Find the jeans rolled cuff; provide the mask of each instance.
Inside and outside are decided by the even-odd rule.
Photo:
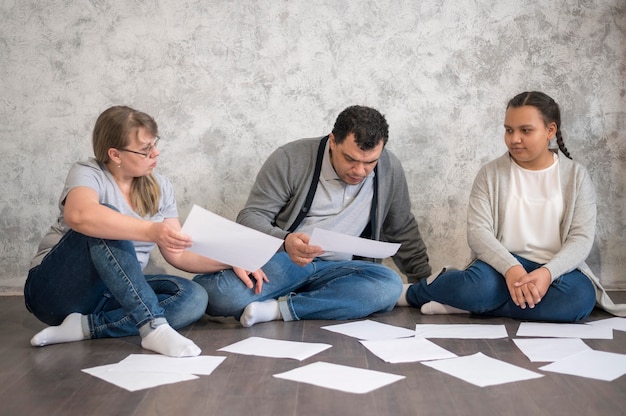
[[[93,332],[91,331],[89,315],[82,315],[81,318],[81,327],[84,339],[93,339],[95,336]]]
[[[159,326],[169,323],[168,322],[165,317],[158,317],[160,318],[155,318],[150,320],[141,326],[139,329],[140,336],[143,338],[144,337],[155,329]]]
[[[286,295],[277,299],[279,308],[283,321],[287,322],[288,321],[299,320],[294,315],[290,307],[289,302],[290,295]]]

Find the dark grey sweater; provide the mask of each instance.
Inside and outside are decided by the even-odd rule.
[[[260,170],[244,208],[237,217],[237,222],[279,238],[285,238],[289,227],[295,220],[303,205],[310,187],[316,163],[316,157],[320,142],[324,137],[297,140],[281,146],[270,155]],[[378,189],[378,201],[376,209],[376,226],[372,233],[372,239],[402,244],[393,259],[398,268],[406,275],[409,282],[414,282],[427,277],[431,274],[426,247],[422,239],[417,222],[411,211],[411,203],[405,176],[401,163],[390,151],[384,149],[377,165]]]

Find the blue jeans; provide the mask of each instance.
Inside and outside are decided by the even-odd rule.
[[[245,307],[253,302],[277,298],[284,321],[308,319],[338,319],[342,320],[361,318],[374,313],[390,311],[394,306],[402,290],[402,281],[396,272],[380,264],[360,260],[344,261],[328,261],[317,259],[303,267],[294,264],[285,252],[278,252],[262,268],[269,280],[263,284],[262,294],[255,294],[253,289],[248,289],[231,269],[210,274],[198,275],[193,280],[206,288],[209,298],[206,314],[214,316],[232,316],[239,319]]]
[[[167,275],[144,275],[136,256],[134,245],[129,241],[106,240],[86,236],[70,229],[43,259],[42,263],[30,270],[24,289],[26,308],[47,325],[59,325],[68,314],[77,312],[88,316],[90,338],[122,337],[140,334],[138,329],[146,323],[157,324],[167,321],[174,328],[183,327],[199,319],[204,313],[207,302],[206,292],[197,284],[185,278]]]
[[[590,279],[577,269],[563,275],[554,280],[542,300],[533,308],[527,307],[523,310],[512,301],[504,276],[483,261],[476,260],[465,270],[452,270],[440,274],[431,284],[427,284],[426,279],[412,285],[407,292],[407,301],[413,306],[419,307],[430,300],[472,312],[479,315],[508,317],[523,320],[561,322],[574,322],[589,316],[595,305],[595,288]],[[515,256],[528,273],[539,268],[540,264]]]

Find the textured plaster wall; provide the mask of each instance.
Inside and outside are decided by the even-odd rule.
[[[502,121],[507,100],[522,90],[539,89],[551,94],[562,105],[565,142],[573,156],[588,167],[596,185],[599,212],[596,244],[588,261],[607,287],[626,289],[626,134],[626,3],[622,0],[494,0],[350,1],[328,0],[285,1],[101,0],[1,0],[0,11],[0,293],[20,293],[39,239],[55,218],[58,195],[71,162],[91,156],[90,134],[97,115],[112,104],[127,104],[152,114],[159,123],[163,139],[159,170],[172,178],[177,194],[182,221],[195,203],[233,220],[244,203],[258,168],[274,147],[294,139],[328,134],[339,111],[354,103],[374,106],[386,115],[390,124],[390,148],[401,158],[408,177],[413,205],[435,269],[448,264],[462,266],[470,256],[465,237],[466,206],[471,182],[480,165],[504,152]]]

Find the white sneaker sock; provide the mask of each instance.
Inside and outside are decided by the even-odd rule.
[[[445,314],[467,314],[471,312],[464,310],[447,305],[435,301],[431,301],[422,305],[420,310],[422,314],[428,315]]]
[[[32,346],[43,346],[52,344],[79,341],[86,339],[82,329],[82,317],[84,316],[79,313],[70,313],[63,321],[60,325],[47,327],[35,335],[30,342]]]
[[[190,340],[181,335],[168,324],[162,324],[157,327],[142,339],[141,344],[143,348],[165,355],[172,357],[188,357],[197,356],[201,353],[201,349],[194,343]]]
[[[277,300],[272,299],[261,302],[252,302],[246,307],[240,319],[240,323],[245,327],[250,327],[257,323],[267,322],[281,319],[282,317]]]
[[[412,284],[403,284],[403,288],[399,298],[398,299],[396,303],[396,306],[410,306],[406,298],[406,295],[408,290],[411,285]]]

